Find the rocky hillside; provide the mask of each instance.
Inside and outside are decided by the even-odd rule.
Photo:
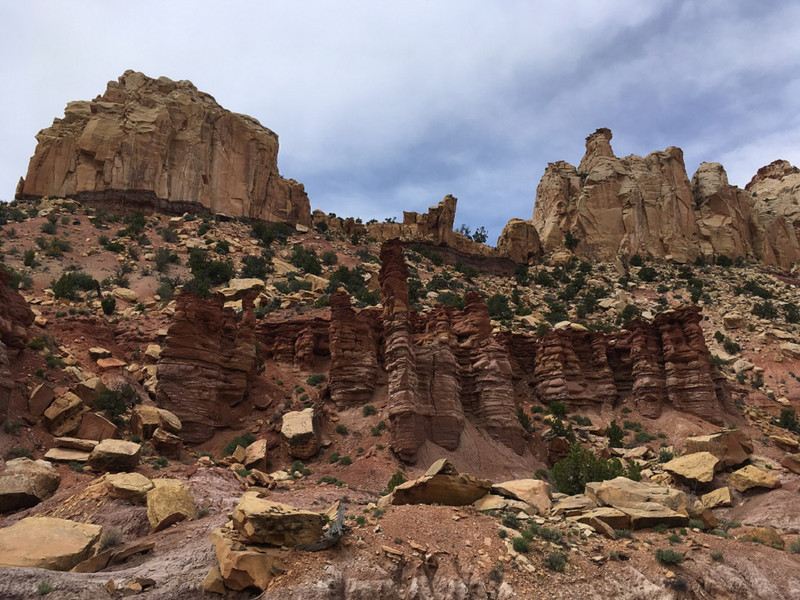
[[[18,198],[68,197],[113,208],[156,209],[174,213],[208,210],[215,213],[306,225],[310,222],[309,202],[302,185],[279,175],[277,166],[278,136],[251,117],[226,111],[208,94],[199,91],[188,81],[172,81],[164,77],[153,79],[137,72],[127,71],[118,80],[109,82],[105,93],[91,101],[69,102],[63,119],[55,119],[52,126],[39,132],[37,146],[26,176],[17,189]]]
[[[711,261],[718,257],[753,259],[786,268],[800,259],[800,192],[797,169],[784,161],[778,161],[760,170],[744,190],[729,184],[723,167],[718,163],[702,163],[690,180],[686,172],[682,151],[674,146],[642,157],[633,155],[623,158],[616,157],[610,143],[612,135],[609,129],[600,129],[586,138],[586,152],[578,167],[562,161],[549,164],[537,189],[532,225],[537,231],[545,255],[569,245],[582,257],[611,260],[618,256],[629,258],[635,254],[690,263],[699,257]],[[517,260],[525,251],[538,253],[535,239],[515,243]],[[523,226],[514,219],[501,237],[508,237]]]

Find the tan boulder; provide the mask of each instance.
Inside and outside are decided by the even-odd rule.
[[[537,510],[524,502],[510,498],[494,494],[487,494],[477,500],[472,504],[477,511],[508,510],[523,511],[529,514],[537,514]]]
[[[321,514],[298,509],[288,505],[270,501],[259,497],[256,492],[246,492],[232,513],[233,526],[242,536],[255,543],[289,547],[316,542],[322,537],[323,520]]]
[[[719,459],[709,452],[698,452],[690,454],[686,454],[669,461],[663,465],[663,469],[674,476],[678,476],[684,479],[705,483],[712,481]]]
[[[225,595],[226,590],[223,578],[218,568],[212,567],[204,579],[203,584],[203,589],[208,592]]]
[[[539,515],[545,516],[549,516],[552,503],[550,497],[550,487],[546,482],[535,479],[521,479],[508,481],[492,485],[491,489],[493,493],[519,500],[535,508]]]
[[[95,469],[102,471],[131,471],[139,464],[141,451],[141,445],[137,443],[128,441],[111,439],[107,439],[99,442],[92,452],[89,458],[89,464]]]
[[[526,221],[521,219],[513,218],[505,225],[497,242],[497,249],[500,254],[509,258],[516,263],[527,264],[532,260],[538,259],[541,255],[541,245],[536,227],[532,221]]]
[[[679,512],[662,505],[655,502],[644,502],[635,505],[618,509],[630,516],[631,529],[639,529],[652,527],[661,524],[671,527],[679,527],[688,524],[689,516],[685,511]]]
[[[47,460],[57,462],[87,462],[90,456],[90,452],[71,448],[54,447],[49,449],[43,457]]]
[[[709,509],[719,507],[728,507],[732,505],[732,501],[729,488],[727,487],[721,487],[701,496],[701,501],[704,506]]]
[[[794,473],[800,474],[800,453],[796,453],[794,454],[789,454],[784,457],[781,462],[781,465],[785,468]]]
[[[293,457],[303,459],[312,458],[320,449],[320,428],[317,416],[313,408],[308,408],[301,411],[291,411],[284,414],[282,418],[281,437]]]
[[[179,418],[175,414],[168,410],[161,408],[158,409],[160,423],[160,427],[171,433],[180,433],[182,429],[182,424]]]
[[[63,396],[56,398],[44,412],[43,414],[46,426],[51,433],[56,436],[65,436],[75,431],[80,426],[82,415],[87,409],[80,398],[71,392],[67,392]]]
[[[98,413],[86,412],[82,417],[80,425],[76,434],[79,437],[85,439],[91,439],[99,441],[115,437],[117,433],[117,427],[110,421]]]
[[[151,439],[153,445],[158,454],[165,457],[175,459],[180,459],[183,446],[183,440],[178,436],[168,432],[159,426],[155,431]]]
[[[138,302],[139,298],[138,293],[128,288],[118,287],[113,290],[112,293],[113,296],[121,300],[128,302]]]
[[[613,530],[631,529],[631,519],[629,515],[623,511],[610,507],[597,507],[568,518],[571,520],[589,525],[595,529],[598,533],[607,534],[609,529],[613,532]]]
[[[733,330],[742,328],[744,325],[744,319],[742,315],[737,311],[733,311],[726,313],[723,317],[723,324],[726,330]]]
[[[110,496],[128,500],[133,503],[143,504],[146,500],[147,494],[154,486],[153,482],[145,476],[135,473],[118,473],[106,475],[104,482]]]
[[[12,511],[33,506],[52,495],[58,489],[61,479],[60,473],[48,462],[43,460],[33,460],[22,457],[5,462],[6,466],[0,477],[0,513]]]
[[[688,498],[684,492],[663,486],[641,482],[635,482],[622,476],[601,482],[591,482],[586,484],[585,495],[599,505],[607,505],[621,509],[638,506],[643,503],[650,503],[659,504],[675,511],[685,511],[688,505]]]
[[[267,450],[267,439],[261,439],[255,441],[246,448],[244,458],[242,462],[247,469],[258,469],[262,471],[266,470]]]
[[[135,433],[145,440],[150,439],[155,431],[160,426],[161,420],[157,406],[140,404],[135,407],[132,411],[130,425]]]
[[[787,436],[771,435],[767,437],[771,441],[777,446],[783,450],[789,452],[797,452],[800,447],[800,442],[799,442],[793,438]]]
[[[379,505],[430,504],[438,504],[456,506],[471,504],[485,495],[490,491],[492,484],[489,480],[478,478],[468,474],[460,474],[447,459],[440,459],[431,466],[423,477],[400,484],[394,489],[392,493],[380,499]]]
[[[210,535],[219,566],[219,570],[226,587],[233,590],[242,590],[252,587],[265,590],[274,576],[285,571],[283,567],[290,551],[279,548],[245,545],[245,540],[235,531],[228,529],[216,529]]]
[[[115,358],[101,358],[96,361],[97,366],[104,371],[119,368],[125,367],[126,365],[125,361]]]
[[[753,452],[753,445],[750,439],[742,432],[738,430],[725,430],[711,435],[690,437],[685,439],[685,450],[686,454],[701,452],[708,452],[720,459],[716,470],[739,465],[746,461]]]
[[[112,352],[104,348],[100,347],[90,347],[88,351],[91,358],[95,360],[103,358],[109,358],[112,356]]]
[[[780,532],[775,527],[769,526],[757,526],[746,533],[741,539],[756,541],[775,548],[783,549],[785,545],[785,542]]]
[[[712,511],[704,505],[702,501],[696,498],[691,499],[688,509],[688,513],[689,519],[702,521],[703,525],[702,529],[710,529],[718,526],[718,520]]]
[[[56,437],[54,440],[55,445],[60,448],[66,448],[84,451],[85,452],[90,452],[97,446],[98,441],[89,439],[85,439],[77,437]]]
[[[800,358],[800,344],[791,342],[786,342],[779,345],[780,349],[783,354],[789,356],[793,358]]]
[[[741,493],[753,488],[767,488],[772,489],[780,487],[781,483],[777,478],[767,471],[758,468],[752,465],[748,465],[730,474],[728,483]]]
[[[578,515],[597,507],[594,501],[583,494],[578,494],[557,500],[553,505],[551,510],[552,516],[560,516],[569,517]]]
[[[103,391],[107,388],[99,377],[92,377],[77,383],[74,387],[74,393],[83,400],[84,404],[90,407],[94,407],[97,399],[102,391]]]
[[[191,490],[184,482],[172,479],[157,479],[152,481],[154,487],[148,491],[146,496],[147,508],[147,517],[154,531],[159,531],[173,524],[187,519],[191,520],[196,516],[197,508]]]
[[[34,388],[30,394],[28,404],[31,415],[35,417],[40,417],[50,405],[55,398],[53,390],[47,384],[43,383]]]
[[[159,360],[162,349],[161,345],[155,344],[149,344],[145,352],[145,356],[155,362]]]
[[[89,556],[96,541],[100,538],[102,531],[101,526],[76,522],[52,517],[27,517],[0,531],[0,566],[13,567],[29,567],[63,571],[69,570]]]

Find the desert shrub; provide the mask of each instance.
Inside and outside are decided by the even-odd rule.
[[[15,446],[10,449],[5,453],[4,458],[6,461],[15,459],[23,457],[28,458],[32,458],[32,452],[29,448],[22,446]]]
[[[176,264],[180,262],[179,256],[168,248],[162,247],[157,249],[155,254],[156,270],[159,272],[164,272],[168,270],[170,264]]]
[[[552,571],[561,572],[565,570],[567,559],[566,555],[560,552],[551,552],[545,557],[543,562],[546,567]]]
[[[769,290],[753,280],[748,280],[741,286],[735,287],[734,292],[738,294],[745,292],[751,295],[764,299],[772,299],[776,296]]]
[[[644,266],[639,269],[638,274],[639,279],[646,282],[654,282],[658,274],[654,268],[648,266]]]
[[[465,300],[463,296],[450,291],[440,292],[436,301],[444,306],[453,306],[459,310],[463,310],[465,305]]]
[[[710,553],[710,557],[716,562],[722,561],[723,559],[723,553],[720,551],[713,551]]]
[[[658,459],[659,463],[665,463],[671,461],[674,457],[674,453],[662,448],[659,452]]]
[[[374,415],[378,412],[374,406],[375,405],[368,404],[363,406],[362,411],[362,415],[365,417],[369,416]]]
[[[317,386],[321,385],[326,379],[326,376],[322,374],[315,374],[307,378],[306,382],[308,385]]]
[[[293,248],[289,261],[293,265],[297,267],[306,273],[317,275],[321,275],[321,265],[315,250],[308,250],[300,244],[296,244]]]
[[[551,480],[559,492],[571,495],[583,493],[586,482],[607,480],[620,476],[624,476],[634,479],[641,479],[640,475],[636,473],[632,462],[626,467],[616,458],[606,459],[600,458],[578,444],[572,444],[568,454],[564,459],[554,464],[551,470]]]
[[[686,557],[682,553],[674,551],[670,549],[657,549],[655,552],[655,557],[662,565],[677,565],[682,564]]]
[[[780,427],[796,433],[800,434],[800,423],[797,418],[795,411],[790,408],[781,408],[780,415],[776,423]]]
[[[127,409],[126,403],[122,395],[117,390],[105,389],[99,395],[96,401],[96,407],[107,412],[113,417],[117,417],[123,414]]]
[[[783,306],[784,315],[787,322],[795,324],[800,322],[800,309],[796,303],[790,302]]]
[[[235,437],[223,448],[222,455],[227,456],[231,455],[236,450],[237,446],[247,447],[256,441],[254,436],[248,432],[244,434]]]
[[[101,552],[109,548],[117,546],[122,542],[122,532],[120,528],[116,527],[111,527],[104,530],[100,538],[98,552]]]
[[[102,298],[101,303],[101,307],[104,314],[109,315],[113,314],[115,310],[116,306],[116,300],[112,295],[107,295]]]
[[[706,527],[705,526],[702,520],[696,519],[690,519],[688,523],[687,524],[688,527],[692,529],[703,529]]]
[[[398,469],[392,476],[389,481],[386,488],[386,494],[390,493],[399,485],[407,481],[404,475],[401,470]]]
[[[270,269],[270,264],[267,258],[263,256],[246,255],[242,259],[242,268],[240,274],[241,278],[253,278],[262,279],[266,276]]]
[[[624,307],[618,319],[619,323],[626,323],[631,321],[641,316],[641,310],[637,306],[632,304],[629,304]]]
[[[732,355],[741,352],[741,346],[729,338],[726,337],[723,342],[723,348],[725,352]]]
[[[496,294],[488,299],[487,304],[489,309],[489,313],[492,318],[500,320],[505,320],[510,319],[514,316],[510,307],[508,298],[502,294]]]
[[[548,406],[548,412],[555,417],[561,418],[565,418],[567,414],[567,409],[564,403],[557,401],[552,401]]]
[[[343,287],[352,295],[365,288],[364,271],[358,266],[351,270],[343,265],[331,274],[328,289],[329,294],[335,292],[340,286]]]
[[[800,554],[800,538],[797,538],[790,543],[789,547],[789,551],[792,553]]]
[[[215,244],[214,248],[217,253],[225,255],[230,253],[230,244],[225,240],[220,240]]]
[[[24,251],[23,258],[23,262],[24,266],[30,267],[34,267],[38,265],[38,263],[35,258],[35,252],[32,248]]]
[[[43,580],[38,582],[36,590],[37,595],[43,596],[48,594],[54,590],[53,585],[47,580]]]
[[[627,529],[615,529],[613,532],[615,538],[618,539],[624,538],[627,539],[632,539],[632,534],[631,530]]]
[[[89,275],[78,270],[79,271],[69,271],[62,273],[58,280],[51,281],[51,288],[56,298],[66,298],[74,301],[77,290],[87,291],[96,290],[99,292],[100,286],[98,281]]]
[[[564,243],[567,248],[571,250],[575,249],[579,243],[579,239],[573,235],[570,231],[566,231],[564,238]]]
[[[517,412],[518,419],[520,423],[525,431],[530,433],[532,431],[531,420],[529,416],[527,415],[522,407],[518,407]]]
[[[208,281],[212,285],[218,285],[226,282],[234,276],[234,269],[231,260],[219,261],[209,259],[207,250],[197,248],[193,248],[190,253],[188,265],[192,274],[196,279]]]
[[[629,263],[629,265],[634,266],[641,267],[644,263],[644,262],[642,258],[639,254],[635,254],[630,258]]]
[[[343,456],[338,461],[339,465],[344,466],[349,466],[353,463],[352,462],[351,458],[348,456]]]
[[[647,443],[656,439],[656,436],[646,432],[642,431],[636,433],[634,438],[636,442],[642,444]]]
[[[755,303],[751,312],[756,316],[763,319],[775,319],[779,316],[776,306],[769,300],[763,300],[765,301]]]
[[[178,241],[179,237],[178,233],[174,230],[167,228],[161,228],[157,231],[161,236],[163,240],[169,243],[174,243]]]
[[[348,435],[349,431],[347,427],[345,425],[341,424],[337,424],[336,428],[335,429],[336,433],[342,435]]]
[[[515,551],[521,553],[528,553],[530,550],[529,541],[522,537],[516,537],[512,539],[512,546]]]
[[[57,233],[57,226],[56,222],[52,221],[47,221],[40,226],[41,231],[46,234],[53,235]]]

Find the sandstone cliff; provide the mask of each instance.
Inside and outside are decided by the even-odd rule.
[[[34,316],[24,298],[16,291],[10,288],[8,284],[11,278],[5,271],[0,270],[0,423],[6,420],[13,383],[9,369],[11,361],[27,344],[27,329],[33,322]]]
[[[732,258],[749,258],[784,267],[800,258],[800,188],[798,170],[782,160],[762,169],[744,191],[729,184],[724,169],[717,163],[702,163],[690,182],[687,175],[681,149],[674,147],[642,157],[632,155],[621,159],[614,155],[610,142],[612,135],[608,129],[599,129],[587,138],[585,155],[577,168],[563,161],[549,164],[538,186],[532,222],[538,232],[543,252],[550,253],[564,245],[567,232],[577,240],[576,254],[593,259],[610,260],[635,254],[686,262],[701,256],[709,260],[722,255]],[[520,228],[517,219],[506,228]],[[536,242],[531,241],[531,251],[538,250]],[[515,257],[521,257],[525,254],[516,248]]]
[[[156,404],[176,414],[183,424],[182,437],[189,443],[200,443],[212,437],[215,428],[230,427],[239,424],[240,418],[249,412],[249,405],[244,402],[256,368],[255,320],[251,298],[244,298],[242,319],[238,321],[232,308],[223,308],[224,300],[221,295],[206,300],[185,291],[178,296],[176,311],[157,365],[158,386],[156,392]]]
[[[310,205],[302,184],[279,176],[277,165],[278,136],[253,118],[225,110],[209,95],[199,91],[188,81],[172,81],[164,77],[152,79],[140,73],[127,71],[115,82],[109,82],[105,93],[91,101],[78,101],[67,104],[64,117],[37,135],[38,144],[18,193],[19,197],[28,198],[55,195],[75,198],[84,202],[111,203],[124,207],[155,208],[166,211],[207,210],[216,213],[306,225],[310,225]]]

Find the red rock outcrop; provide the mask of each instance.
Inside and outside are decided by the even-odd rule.
[[[710,259],[719,256],[752,258],[786,268],[800,257],[800,172],[785,161],[778,161],[761,169],[744,190],[729,184],[724,169],[717,163],[702,163],[690,182],[686,173],[681,149],[674,147],[642,157],[632,155],[621,159],[614,155],[610,142],[612,135],[608,129],[599,129],[586,139],[586,152],[578,168],[562,161],[549,164],[537,188],[533,219],[544,253],[550,253],[564,245],[567,232],[577,240],[576,254],[590,258],[608,260],[637,254],[686,262],[701,256]],[[517,258],[524,254],[524,242],[512,244]],[[524,221],[514,220],[507,226],[519,228]],[[529,249],[537,251],[537,242],[533,240]]]
[[[478,294],[468,294],[465,309],[462,313],[450,307],[440,307],[420,319],[409,310],[407,272],[399,240],[393,240],[383,245],[381,252],[382,268],[380,278],[384,308],[385,363],[388,378],[388,402],[392,433],[392,448],[402,460],[413,462],[420,445],[429,440],[449,450],[458,448],[465,420],[470,419],[480,428],[487,430],[493,437],[521,454],[525,446],[524,433],[517,418],[511,376],[511,366],[506,351],[491,338],[491,328],[487,307]]]
[[[507,334],[501,338],[512,359],[512,366],[534,391],[534,398],[545,405],[555,401],[565,402],[571,410],[613,409],[625,404],[635,407],[647,418],[658,418],[666,407],[695,415],[713,423],[722,424],[725,414],[732,411],[729,393],[724,378],[712,364],[699,323],[701,318],[698,307],[686,307],[658,314],[651,323],[639,319],[628,324],[625,329],[612,334],[564,329],[552,330],[536,341],[523,334]]]
[[[13,385],[9,368],[11,359],[15,358],[20,350],[26,346],[27,340],[27,329],[33,322],[34,316],[25,300],[17,291],[10,288],[9,284],[11,277],[5,272],[0,270],[0,423],[6,420],[10,397]]]
[[[294,364],[299,367],[310,368],[316,357],[328,358],[330,354],[330,341],[329,336],[330,320],[319,317],[310,318],[303,317],[287,321],[279,321],[259,320],[255,332],[260,345],[260,352],[262,357],[271,359],[283,364]]]
[[[115,82],[109,82],[104,94],[91,101],[78,101],[67,104],[64,117],[37,135],[38,143],[19,194],[23,199],[53,195],[71,197],[84,202],[113,203],[123,208],[153,208],[173,212],[202,209],[221,214],[310,226],[310,205],[302,184],[280,177],[277,166],[278,136],[251,117],[226,111],[209,95],[199,91],[188,81],[173,81],[163,77],[154,79],[133,71],[127,71]]]
[[[329,386],[332,401],[340,408],[367,403],[372,399],[379,376],[379,334],[377,322],[365,317],[373,311],[356,312],[351,306],[349,293],[342,291],[331,294],[330,349],[331,360]]]
[[[541,255],[541,245],[536,228],[532,221],[526,221],[519,219],[511,219],[503,229],[497,243],[497,249],[500,254],[507,257],[516,263],[528,264],[539,259]]]
[[[238,321],[233,309],[223,307],[224,299],[220,293],[212,299],[204,299],[189,293],[180,293],[173,322],[168,330],[157,367],[158,384],[156,394],[157,405],[176,414],[183,424],[182,437],[189,443],[199,443],[209,439],[217,428],[234,426],[249,410],[249,404],[244,401],[256,368],[255,319],[251,297],[244,298],[242,318]]]

